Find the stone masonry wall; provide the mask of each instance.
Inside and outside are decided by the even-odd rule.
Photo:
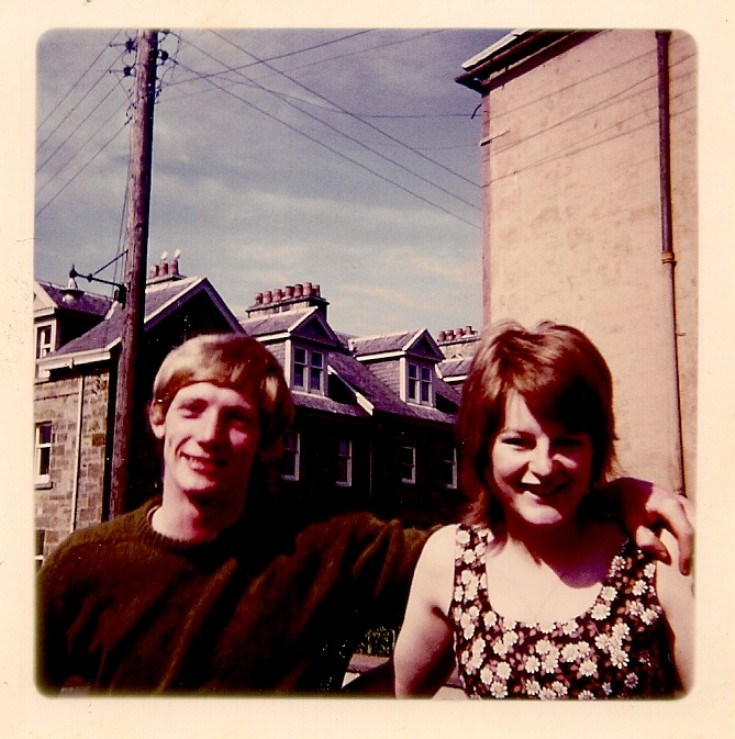
[[[72,530],[100,522],[102,517],[109,380],[107,371],[97,371],[82,377],[35,383],[35,422],[52,422],[52,441],[49,472],[50,482],[35,485],[35,527],[45,531],[44,556],[48,555]],[[80,400],[81,404],[81,434],[79,426]]]

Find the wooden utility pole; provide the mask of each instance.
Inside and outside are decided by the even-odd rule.
[[[126,255],[124,284],[127,292],[122,314],[121,349],[118,361],[109,512],[111,519],[127,511],[130,458],[138,374],[137,370],[144,324],[147,247],[149,224],[154,107],[158,50],[157,31],[139,30],[136,39],[136,55],[134,81],[134,108],[131,134],[125,243]]]

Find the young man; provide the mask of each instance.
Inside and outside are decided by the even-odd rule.
[[[110,522],[73,533],[48,559],[40,573],[39,686],[46,693],[80,685],[101,692],[275,692],[314,692],[325,686],[340,645],[354,641],[373,618],[398,621],[403,612],[413,569],[427,534],[362,513],[340,515],[293,533],[267,505],[270,483],[281,453],[282,436],[292,419],[293,407],[283,373],[276,359],[253,339],[240,335],[211,335],[190,340],[169,354],[156,376],[149,416],[153,434],[161,442],[164,466],[162,497]],[[691,555],[691,527],[679,497],[632,482],[624,490],[630,530],[640,528],[639,544],[654,538],[644,522],[665,517],[679,534],[685,558]]]

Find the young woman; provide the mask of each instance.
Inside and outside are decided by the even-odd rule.
[[[664,564],[641,552],[616,524],[594,514],[595,487],[605,481],[613,465],[615,436],[610,372],[602,356],[584,334],[571,327],[544,322],[533,333],[510,323],[482,340],[465,386],[458,422],[462,483],[476,504],[468,523],[441,528],[427,542],[416,570],[404,622],[395,650],[396,695],[434,694],[455,664],[465,691],[469,697],[588,698],[671,695],[690,687],[692,678],[693,604],[691,582],[672,564]],[[676,555],[674,537],[665,540]]]

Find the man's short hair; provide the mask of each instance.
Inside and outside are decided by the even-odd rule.
[[[164,360],[154,380],[150,414],[153,422],[162,423],[174,397],[183,387],[200,382],[208,382],[216,385],[235,389],[258,407],[260,425],[260,461],[268,463],[270,456],[280,457],[282,436],[293,419],[293,403],[282,369],[275,357],[256,340],[243,334],[228,333],[201,335],[188,340],[170,352]]]

